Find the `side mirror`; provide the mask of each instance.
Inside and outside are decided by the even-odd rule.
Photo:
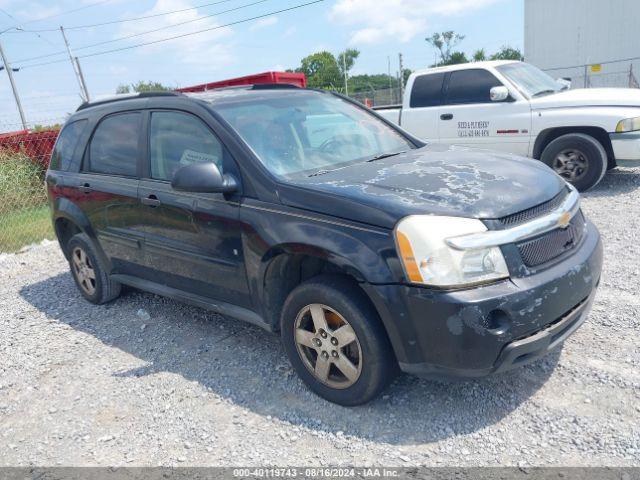
[[[503,86],[497,86],[490,89],[490,98],[492,102],[501,102],[506,100],[509,96],[509,92],[507,87]]]
[[[571,85],[572,83],[570,78],[559,78],[555,81],[561,86],[561,90],[567,90],[571,88]]]
[[[230,193],[238,190],[238,184],[234,177],[228,174],[222,174],[217,165],[211,162],[199,163],[186,166],[178,170],[174,175],[171,184],[174,190],[198,193]]]

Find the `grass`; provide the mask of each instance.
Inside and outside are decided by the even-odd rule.
[[[38,207],[32,207],[6,213],[0,215],[0,252],[13,252],[17,251],[24,246],[47,239],[53,239],[54,235],[49,207],[45,204]]]
[[[0,252],[14,252],[26,245],[54,237],[43,181],[44,172],[41,166],[36,164],[21,151],[16,152],[0,148]]]

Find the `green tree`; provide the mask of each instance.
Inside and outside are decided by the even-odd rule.
[[[353,67],[357,58],[359,57],[360,51],[356,49],[346,49],[345,51],[341,52],[338,56],[336,60],[342,77],[344,77],[345,73],[348,74]]]
[[[491,60],[516,60],[523,61],[524,57],[519,49],[515,48],[506,45],[501,47],[501,49],[490,57]]]
[[[475,62],[484,61],[488,58],[486,58],[486,53],[484,49],[479,49],[474,52],[473,57],[473,61]]]
[[[458,34],[453,31],[446,31],[439,33],[434,33],[431,37],[427,37],[425,41],[433,46],[439,52],[440,58],[440,62],[437,64],[445,65],[449,65],[451,60],[453,48],[459,44],[466,36]]]
[[[406,84],[410,76],[413,72],[411,69],[405,69],[407,68],[403,69],[403,85],[407,85]]]
[[[349,89],[350,93],[371,92],[378,90],[388,89],[390,85],[395,89],[398,85],[397,78],[386,74],[364,74],[362,75],[354,75],[349,80]]]
[[[335,89],[342,84],[342,79],[341,72],[336,59],[334,55],[327,51],[321,51],[308,56],[302,59],[300,68],[296,71],[306,74],[308,85],[313,88]]]
[[[138,81],[137,83],[128,85],[124,84],[119,85],[116,90],[116,94],[123,94],[136,92],[137,93],[144,92],[167,91],[174,90],[158,82],[146,81]]]
[[[442,65],[451,65],[467,63],[469,62],[468,58],[467,58],[465,53],[460,51],[455,51],[450,54],[448,59],[446,62],[439,64]]]

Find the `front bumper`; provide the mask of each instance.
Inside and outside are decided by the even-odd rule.
[[[543,356],[559,345],[583,323],[591,306],[602,268],[602,247],[598,230],[589,222],[582,242],[569,257],[537,273],[485,286],[457,291],[445,291],[401,285],[370,285],[365,287],[378,310],[389,335],[401,368],[405,372],[431,378],[454,377],[481,377],[528,363]]]
[[[628,132],[624,133],[613,133],[609,134],[611,141],[615,158],[617,162],[631,161],[636,161],[640,160],[640,132]]]

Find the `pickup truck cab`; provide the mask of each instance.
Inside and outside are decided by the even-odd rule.
[[[640,161],[640,89],[568,89],[567,85],[557,81],[530,64],[514,61],[490,61],[433,68],[414,72],[408,80],[402,106],[376,108],[379,114],[421,139],[502,151],[541,160],[579,190],[584,191],[597,184],[608,169],[615,167],[617,162],[627,160]]]
[[[554,172],[535,161],[424,143],[385,121],[360,104],[333,93],[272,85],[257,85],[189,94],[143,94],[82,105],[67,121],[55,145],[46,179],[55,231],[79,291],[87,301],[98,304],[116,299],[123,284],[200,306],[280,334],[285,351],[300,377],[313,391],[334,402],[350,406],[373,399],[399,370],[429,377],[476,377],[496,373],[531,362],[557,347],[584,322],[600,278],[603,251],[597,229],[580,211],[579,194]]]

